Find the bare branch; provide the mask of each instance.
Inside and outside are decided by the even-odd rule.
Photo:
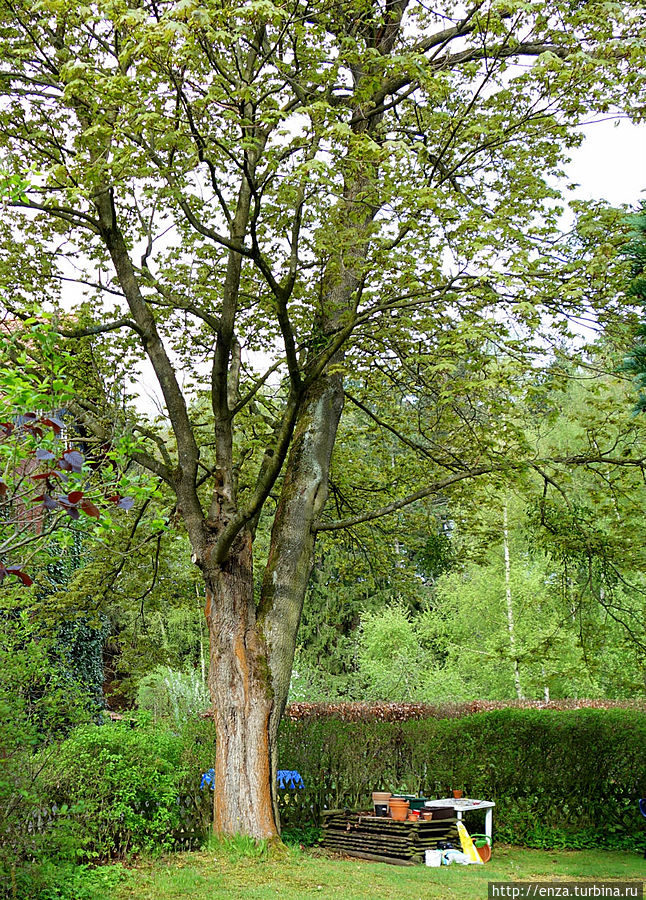
[[[350,528],[356,525],[389,515],[419,500],[440,492],[450,486],[461,481],[497,471],[510,466],[485,466],[451,475],[401,499],[367,513],[339,521],[333,522],[319,522],[314,524],[313,528],[314,532],[339,530]]]
[[[119,330],[126,327],[136,332],[141,338],[142,332],[137,323],[130,319],[126,318],[121,318],[113,322],[105,323],[100,325],[70,329],[54,326],[53,330],[62,336],[68,338],[78,338],[96,335]]]
[[[8,203],[9,207],[28,209],[45,212],[63,220],[75,226],[91,230],[96,234],[100,234],[100,229],[98,221],[88,214],[72,208],[39,203],[33,200],[21,201],[16,200]]]
[[[357,516],[334,522],[318,522],[313,526],[314,531],[330,531],[350,528],[358,524],[386,516],[415,502],[437,493],[458,482],[488,474],[499,473],[505,471],[520,471],[525,468],[533,468],[544,478],[558,488],[557,484],[538,467],[553,464],[562,464],[586,466],[596,463],[633,467],[639,467],[642,471],[646,469],[646,458],[634,459],[611,457],[601,454],[593,456],[584,456],[556,457],[549,459],[514,463],[506,462],[478,467],[455,473],[405,497],[379,508]]]

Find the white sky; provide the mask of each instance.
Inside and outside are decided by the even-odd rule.
[[[567,169],[567,179],[580,185],[575,194],[580,199],[603,199],[614,205],[626,203],[634,207],[640,199],[646,200],[646,123],[638,126],[624,120],[598,122],[585,127],[586,138],[581,147],[572,152],[572,161]]]

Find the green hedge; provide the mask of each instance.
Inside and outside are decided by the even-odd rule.
[[[286,825],[305,825],[317,819],[325,807],[369,808],[372,789],[419,792],[431,797],[448,796],[452,788],[462,788],[466,796],[495,800],[494,835],[496,840],[536,847],[581,848],[585,847],[626,848],[645,845],[645,828],[636,801],[646,795],[646,714],[626,709],[551,711],[504,709],[457,719],[427,719],[398,722],[345,722],[327,718],[283,722],[280,739],[280,767],[299,770],[305,781],[306,791],[292,792],[282,814]]]
[[[620,849],[646,846],[646,830],[636,800],[646,794],[646,714],[631,710],[542,711],[507,709],[462,718],[350,722],[327,717],[282,723],[279,752],[280,767],[300,771],[307,789],[280,791],[283,826],[309,829],[318,824],[323,808],[369,808],[371,790],[382,788],[443,797],[459,786],[467,795],[495,800],[494,839],[534,847],[600,847]],[[214,762],[213,723],[200,720],[189,722],[181,734],[144,722],[78,727],[48,760],[37,782],[45,813],[55,805],[59,812],[43,836],[52,841],[58,832],[75,846],[74,858],[91,860],[137,851],[196,845],[210,821],[212,793],[199,790],[200,777]],[[468,818],[472,830],[482,831],[483,812]]]

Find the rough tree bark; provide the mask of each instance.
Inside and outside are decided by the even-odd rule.
[[[274,702],[268,667],[267,647],[257,620],[253,588],[252,537],[247,530],[237,537],[226,561],[222,565],[210,566],[208,548],[203,571],[206,587],[206,614],[210,638],[210,659],[209,684],[212,698],[217,744],[215,765],[214,828],[219,833],[242,833],[261,838],[271,838],[277,835],[272,789],[273,779],[269,763],[271,746],[269,724]]]
[[[323,509],[328,494],[328,478],[332,453],[343,406],[343,386],[341,376],[324,376],[308,391],[296,428],[279,506],[273,524],[269,557],[264,573],[259,614],[269,653],[269,666],[274,701],[269,721],[269,742],[272,786],[276,780],[278,727],[287,701],[297,636],[306,588],[313,561],[315,536],[313,525]],[[274,814],[278,822],[278,810],[274,796]]]

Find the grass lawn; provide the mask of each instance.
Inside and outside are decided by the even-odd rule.
[[[641,852],[527,850],[513,847],[496,846],[491,862],[484,866],[429,868],[423,866],[405,867],[330,857],[319,851],[288,850],[282,858],[257,859],[236,854],[235,849],[220,847],[208,851],[180,854],[141,862],[129,872],[124,882],[110,894],[113,900],[228,900],[276,900],[306,900],[323,897],[341,900],[403,900],[485,900],[489,881],[611,880],[642,881],[646,880],[646,865]]]

